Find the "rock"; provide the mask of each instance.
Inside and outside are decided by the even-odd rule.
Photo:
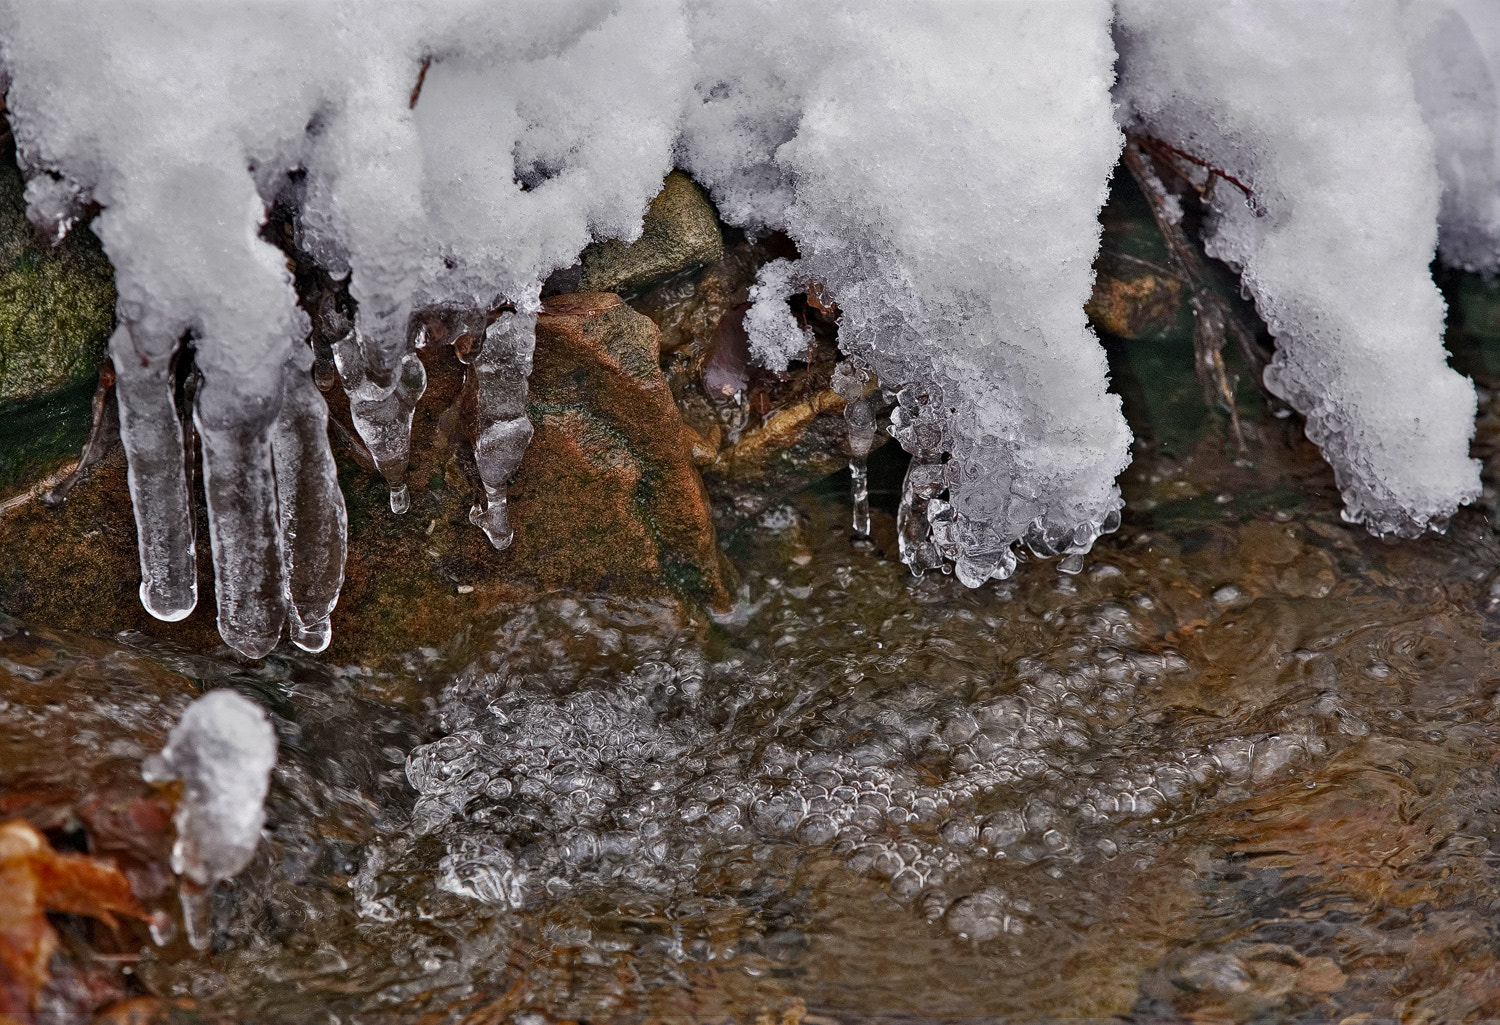
[[[1102,251],[1097,262],[1093,293],[1085,308],[1091,324],[1097,329],[1127,340],[1157,340],[1183,329],[1183,320],[1186,310],[1184,282],[1167,271],[1110,251]]]
[[[699,187],[683,172],[674,171],[666,177],[662,191],[653,199],[646,214],[641,237],[631,244],[612,239],[589,246],[583,254],[578,288],[583,292],[631,292],[677,273],[717,261],[724,256],[724,244],[714,208]]]
[[[0,157],[0,402],[29,399],[95,374],[112,325],[116,294],[112,269],[92,231],[80,226],[56,247],[41,241],[26,216],[22,179],[9,148]]]
[[[663,581],[685,598],[713,605],[726,605],[725,566],[717,550],[708,498],[684,438],[684,425],[659,366],[657,326],[610,293],[584,293],[549,298],[538,321],[537,344],[530,386],[532,418],[537,431],[511,491],[516,526],[515,557],[546,586],[570,585],[630,592],[658,591]]]
[[[359,465],[345,426],[330,429],[351,525],[345,585],[334,614],[333,658],[375,659],[458,634],[469,622],[550,588],[634,598],[678,597],[694,605],[725,606],[732,570],[719,553],[707,494],[695,464],[717,455],[715,438],[698,436],[683,422],[659,365],[655,324],[610,293],[550,297],[539,320],[529,407],[536,433],[509,491],[514,544],[499,553],[468,519],[475,477],[462,440],[466,410],[464,368],[449,345],[420,349],[429,384],[413,423],[410,513],[392,516],[381,476]],[[117,448],[58,510],[31,500],[0,510],[0,608],[50,626],[94,632],[132,629],[202,651],[218,648],[206,518],[198,509],[199,603],[194,613],[177,624],[154,621],[139,607],[135,534],[122,456]],[[337,387],[327,393],[334,424],[347,417],[347,405]]]

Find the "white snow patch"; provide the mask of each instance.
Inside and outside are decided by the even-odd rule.
[[[277,749],[275,735],[261,707],[231,690],[219,689],[194,700],[172,731],[166,748],[143,763],[142,773],[147,782],[183,781],[184,791],[173,820],[178,834],[172,852],[172,869],[205,887],[238,874],[253,857],[264,823],[264,803]]]

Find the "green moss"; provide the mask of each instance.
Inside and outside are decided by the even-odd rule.
[[[56,465],[77,455],[87,437],[92,419],[92,398],[95,388],[94,381],[85,378],[47,395],[24,402],[0,402],[0,496],[8,496],[29,482],[37,480]]]
[[[11,159],[0,157],[0,400],[24,400],[94,375],[112,327],[116,295],[112,269],[96,237],[85,226],[77,229],[59,246],[48,246],[37,237],[25,214],[22,177]]]

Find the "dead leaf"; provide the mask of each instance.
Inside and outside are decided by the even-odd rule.
[[[149,917],[131,891],[127,878],[112,864],[90,856],[56,853],[42,834],[22,819],[0,823],[0,1014],[25,1014],[34,1010],[37,995],[49,979],[49,963],[59,941],[45,914],[50,911],[84,915],[116,928],[116,913],[144,920]]]

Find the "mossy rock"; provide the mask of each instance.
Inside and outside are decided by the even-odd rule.
[[[40,239],[25,215],[24,182],[12,159],[0,157],[0,402],[25,400],[56,390],[95,373],[112,327],[116,295],[112,268],[95,235],[86,227],[78,227],[60,245],[50,246]]]
[[[629,293],[676,274],[710,264],[724,257],[724,245],[715,210],[705,194],[688,176],[676,170],[666,177],[662,191],[653,199],[645,216],[641,237],[631,244],[612,239],[590,245],[582,255],[579,291]]]

